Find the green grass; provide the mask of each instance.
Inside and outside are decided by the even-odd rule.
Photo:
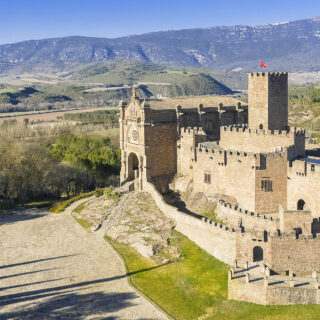
[[[96,191],[90,191],[92,192],[82,193],[76,196],[63,201],[56,202],[49,210],[50,212],[55,213],[60,213],[62,212],[69,206],[73,203],[77,201],[91,196],[95,194]]]
[[[73,216],[74,218],[84,229],[89,230],[92,226],[93,225],[86,220],[82,218],[75,216]]]
[[[87,203],[88,202],[84,202],[82,203],[73,210],[75,212],[79,214],[80,214],[85,207]]]
[[[107,239],[123,258],[126,264],[131,283],[175,319],[192,320],[196,319],[207,320],[293,320],[315,320],[320,319],[320,306],[312,305],[304,306],[300,305],[292,306],[263,306],[247,303],[227,300],[227,266],[209,255],[188,239],[177,232],[174,237],[174,243],[180,247],[183,257],[177,262],[161,266],[157,266],[152,260],[143,257],[130,247]]]

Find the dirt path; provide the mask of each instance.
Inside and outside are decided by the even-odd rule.
[[[165,315],[134,290],[128,283],[122,262],[113,249],[100,237],[93,233],[87,233],[69,214],[75,203],[65,214],[55,215],[44,212],[35,211],[0,217],[0,319],[96,319],[168,319]]]

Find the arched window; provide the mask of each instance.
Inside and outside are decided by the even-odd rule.
[[[262,261],[263,259],[263,249],[259,246],[255,246],[253,249],[253,262],[255,262]]]
[[[259,129],[263,130],[261,129],[263,129],[263,124],[259,124]]]
[[[297,205],[297,210],[304,210],[305,205],[305,201],[303,199],[299,199],[301,200],[298,200]]]

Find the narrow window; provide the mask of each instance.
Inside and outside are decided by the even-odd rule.
[[[204,176],[204,182],[208,184],[211,184],[211,174],[205,173]]]
[[[261,180],[261,190],[265,192],[272,192],[273,190],[272,182],[271,180],[263,179],[265,180]]]
[[[311,171],[315,172],[313,171],[315,171],[315,165],[313,164],[311,164]]]

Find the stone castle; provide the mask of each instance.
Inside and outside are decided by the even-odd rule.
[[[320,292],[317,272],[320,272],[320,201],[316,201],[320,188],[320,159],[313,150],[307,150],[305,130],[288,127],[288,73],[249,73],[248,78],[248,107],[239,103],[235,106],[226,106],[222,104],[215,106],[189,106],[163,107],[165,102],[142,100],[134,89],[130,103],[122,103],[120,116],[121,170],[122,183],[131,181],[132,188],[149,191],[162,211],[176,220],[178,229],[201,247],[230,266],[229,281],[229,298],[263,304],[282,304],[307,303],[320,304]],[[208,199],[217,203],[216,221],[203,217],[198,213],[186,213],[166,202],[163,197],[170,189],[182,193],[187,190],[204,195]]]

